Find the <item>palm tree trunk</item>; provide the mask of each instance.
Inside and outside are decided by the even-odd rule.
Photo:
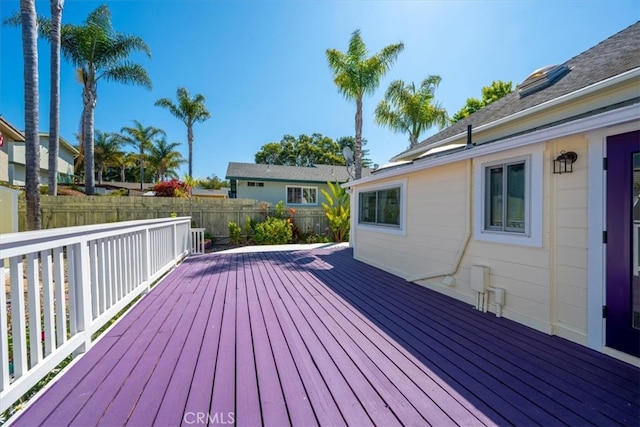
[[[410,149],[414,148],[418,143],[417,138],[417,134],[413,133],[410,133]]]
[[[144,149],[142,141],[140,141],[140,160],[139,158],[140,166],[140,190],[143,191],[144,175]]]
[[[356,100],[355,130],[355,179],[360,179],[362,172],[362,98],[360,95]]]
[[[188,157],[188,167],[189,177],[193,177],[192,167],[193,165],[193,134],[192,125],[188,123],[187,127],[188,135],[188,151],[189,149]]]
[[[97,99],[94,81],[94,77],[90,71],[86,81],[83,90],[84,115],[83,122],[84,123],[83,130],[84,134],[83,137],[85,149],[84,158],[85,178],[85,193],[88,195],[94,195],[95,191],[94,137],[93,139],[94,129],[94,113]]]
[[[123,165],[122,164],[120,172],[121,182],[125,182],[126,177],[125,176],[125,166]]]
[[[49,145],[48,162],[48,195],[57,195],[58,154],[59,156],[59,130],[60,108],[60,49],[61,45],[60,32],[62,11],[64,0],[51,0],[51,54],[50,87],[50,124],[48,144]]]
[[[25,104],[25,130],[26,202],[26,226],[28,230],[39,230],[41,226],[40,197],[39,191],[40,181],[40,154],[38,128],[39,130],[39,114],[38,69],[37,30],[35,0],[20,0],[24,64]]]

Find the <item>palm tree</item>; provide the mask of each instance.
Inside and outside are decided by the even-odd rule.
[[[178,142],[168,143],[165,138],[160,138],[155,141],[155,144],[150,147],[148,158],[147,160],[150,168],[152,168],[155,172],[155,181],[164,181],[167,176],[177,177],[175,169],[179,168],[181,164],[185,163],[181,153],[174,149],[180,145]]]
[[[384,47],[379,53],[367,58],[368,52],[358,29],[352,33],[347,52],[344,53],[335,49],[327,49],[326,54],[329,66],[333,73],[334,82],[340,91],[347,99],[356,101],[355,127],[355,171],[356,179],[361,178],[362,162],[362,99],[365,94],[372,94],[379,85],[381,79],[386,73],[404,47],[403,43],[394,44]]]
[[[62,37],[61,45],[64,55],[78,70],[79,78],[83,86],[83,122],[82,126],[85,162],[85,185],[86,193],[90,195],[94,194],[94,115],[97,99],[97,84],[100,79],[127,84],[136,84],[151,89],[151,81],[146,71],[141,65],[133,63],[128,60],[129,56],[132,52],[139,51],[150,57],[150,49],[142,39],[136,36],[118,33],[112,27],[110,10],[106,5],[102,5],[89,14],[83,25],[64,24],[61,30]]]
[[[120,149],[121,141],[115,134],[104,132],[97,130],[95,131],[94,154],[95,166],[98,178],[98,183],[102,185],[103,178],[103,174],[105,167],[114,166],[118,165],[119,158],[125,154]]]
[[[140,168],[140,190],[143,190],[144,176],[145,150],[146,150],[153,146],[153,142],[154,138],[165,135],[165,131],[161,129],[150,126],[145,127],[138,120],[133,120],[134,126],[130,127],[124,127],[120,130],[125,134],[121,134],[117,137],[121,142],[133,145],[136,149],[138,153],[138,160]]]
[[[418,143],[418,138],[422,132],[436,124],[442,129],[447,123],[448,119],[446,110],[438,103],[433,102],[435,89],[440,85],[441,77],[436,75],[427,76],[417,90],[414,83],[406,84],[401,80],[392,81],[385,94],[385,99],[380,102],[375,111],[375,119],[376,123],[387,126],[394,132],[405,132],[409,134],[410,148],[414,148]]]
[[[60,96],[60,60],[61,38],[61,23],[64,0],[51,0],[51,24],[50,33],[51,55],[50,84],[49,136],[48,173],[48,195],[57,195],[57,179],[59,147]]]
[[[120,178],[121,182],[126,182],[127,169],[133,168],[136,164],[137,155],[133,153],[126,153],[121,152],[121,153],[115,160],[115,164],[120,170]]]
[[[35,0],[20,0],[20,8],[22,32],[24,67],[24,75],[25,127],[25,137],[26,177],[25,181],[26,193],[26,226],[28,230],[39,230],[41,226],[40,197],[39,189],[40,183],[39,115],[38,68],[37,34],[37,18],[35,6]]]
[[[162,98],[156,101],[155,105],[168,109],[172,115],[184,122],[187,128],[187,137],[189,153],[188,154],[188,175],[193,177],[193,124],[197,122],[203,122],[211,117],[205,106],[205,99],[203,95],[197,94],[191,99],[188,90],[182,86],[177,89],[177,105],[167,98]]]

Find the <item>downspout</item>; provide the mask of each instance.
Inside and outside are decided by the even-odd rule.
[[[472,159],[467,159],[467,172],[466,207],[466,215],[467,219],[466,224],[465,233],[460,246],[455,260],[451,268],[445,271],[430,274],[426,276],[420,276],[406,279],[411,282],[414,282],[436,278],[436,277],[449,276],[456,274],[471,237],[471,225],[472,221],[471,208],[471,198],[472,176]]]

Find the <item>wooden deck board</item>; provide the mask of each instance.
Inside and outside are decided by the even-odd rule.
[[[15,425],[193,425],[198,418],[212,425],[402,425],[559,425],[640,425],[640,369],[569,342],[475,310],[464,304],[353,260],[351,249],[323,250],[270,253],[218,254],[191,257],[163,280],[97,344],[15,420]]]
[[[626,402],[633,401],[634,393],[637,397],[637,390],[629,389],[625,390],[622,399],[616,392],[617,388],[608,375],[605,382],[612,386],[612,390],[598,386],[604,380],[600,377],[594,377],[590,383],[582,377],[589,377],[593,375],[576,375],[572,371],[576,368],[583,372],[585,368],[569,364],[564,360],[556,357],[551,364],[539,356],[535,348],[530,346],[523,352],[510,346],[509,342],[514,335],[503,334],[498,336],[494,330],[479,327],[480,323],[468,316],[466,322],[458,316],[452,316],[450,311],[438,304],[422,301],[414,302],[403,300],[396,300],[396,309],[421,311],[415,315],[431,325],[440,323],[441,327],[458,323],[457,329],[473,332],[473,340],[469,345],[481,344],[472,350],[474,354],[485,354],[489,359],[500,355],[500,364],[506,363],[511,367],[510,371],[516,371],[516,376],[533,385],[535,390],[563,403],[565,407],[572,408],[575,413],[597,422],[606,424],[612,421],[606,417],[601,417],[599,413],[584,412],[583,401],[590,401],[590,406],[596,404],[600,413],[606,414],[620,409],[631,416],[639,414],[638,404],[627,405]],[[432,310],[424,311],[424,303],[430,304]],[[494,345],[497,339],[501,342],[499,346]],[[617,370],[614,377],[618,377],[621,371]],[[556,389],[557,384],[562,384],[562,389]],[[565,369],[558,368],[558,364],[564,365]],[[435,318],[427,313],[436,313]],[[589,366],[591,372],[595,366]],[[448,332],[460,332],[452,330]],[[602,369],[598,364],[598,370]],[[592,396],[597,397],[594,401]]]
[[[291,286],[300,292],[300,296],[311,304],[315,303],[319,312],[324,311],[330,320],[335,322],[336,327],[342,328],[346,336],[350,337],[362,352],[368,356],[371,363],[373,359],[383,375],[393,382],[394,384],[420,413],[429,414],[429,418],[439,425],[451,423],[454,419],[459,423],[466,425],[478,422],[478,417],[474,416],[470,409],[464,406],[451,395],[452,390],[444,391],[429,375],[425,375],[407,353],[403,352],[388,341],[369,322],[358,315],[351,306],[347,305],[339,298],[308,273],[302,271],[298,278],[304,280],[307,286],[302,286],[290,277]],[[482,417],[484,423],[489,423],[489,419]],[[424,380],[416,382],[416,378]]]

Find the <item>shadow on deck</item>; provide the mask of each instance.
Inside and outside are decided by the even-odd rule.
[[[203,255],[189,258],[158,285],[136,307],[15,421],[15,425],[227,425],[438,425],[640,425],[640,369],[556,337],[548,336],[505,319],[475,311],[472,307],[354,260],[350,249],[321,249],[310,251]]]

